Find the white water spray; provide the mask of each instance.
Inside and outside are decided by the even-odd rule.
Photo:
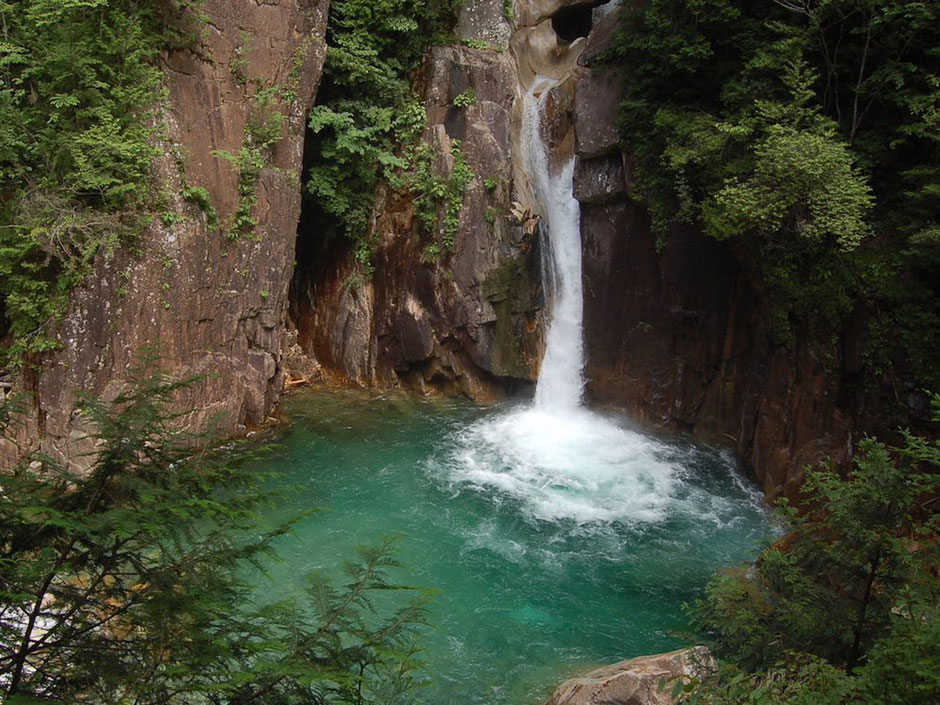
[[[522,157],[539,205],[543,243],[548,265],[542,268],[549,277],[552,317],[546,338],[546,345],[537,385],[535,400],[536,407],[547,410],[571,409],[580,406],[583,386],[582,311],[583,302],[581,272],[580,205],[573,195],[574,156],[570,156],[555,174],[551,172],[547,141],[541,135],[541,107],[547,98],[546,81],[540,81],[523,97]]]
[[[455,489],[470,488],[492,497],[496,503],[510,497],[530,520],[546,521],[574,527],[573,531],[605,531],[615,525],[640,526],[683,516],[697,523],[728,520],[718,498],[687,483],[686,459],[676,449],[624,427],[623,421],[605,417],[582,407],[583,369],[580,207],[573,195],[573,156],[554,169],[547,139],[541,133],[541,112],[550,89],[560,81],[538,76],[523,100],[520,158],[537,202],[543,239],[543,275],[551,316],[534,404],[483,420],[460,431],[452,452],[432,464]]]

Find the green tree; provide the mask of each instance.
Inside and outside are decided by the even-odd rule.
[[[158,150],[154,141],[162,75],[155,61],[168,36],[152,3],[135,0],[19,0],[15,2],[0,1],[0,263],[0,292],[14,341],[7,356],[18,363],[27,353],[40,352],[56,345],[44,332],[46,321],[60,309],[68,289],[88,273],[93,256],[142,230],[151,198],[150,165]]]
[[[825,346],[850,311],[857,308],[872,312],[867,358],[877,372],[896,369],[900,375],[932,388],[938,382],[936,350],[940,349],[940,302],[934,274],[940,262],[936,203],[940,178],[940,130],[937,122],[940,81],[940,4],[913,0],[653,0],[623,9],[620,36],[609,57],[624,75],[621,126],[625,146],[636,155],[635,187],[650,209],[658,234],[664,240],[675,222],[696,222],[708,236],[735,240],[734,251],[772,305],[777,338],[792,343],[795,330],[809,328]]]
[[[717,654],[729,663],[718,685],[706,686],[698,695],[709,703],[849,703],[915,705],[940,698],[938,671],[940,580],[936,577],[938,516],[928,506],[940,483],[940,443],[906,433],[903,446],[891,449],[871,438],[860,442],[853,471],[845,477],[827,467],[808,471],[804,487],[806,507],[802,514],[783,506],[792,531],[763,551],[752,569],[727,571],[713,578],[704,597],[688,609],[694,626],[712,643]],[[934,419],[940,422],[940,396],[933,396]]]
[[[714,635],[721,653],[750,668],[765,666],[782,649],[815,654],[852,672],[878,635],[884,634],[892,620],[892,610],[923,588],[932,593],[938,586],[929,576],[929,557],[934,557],[931,535],[936,522],[917,511],[916,499],[937,483],[937,475],[921,471],[919,451],[927,447],[934,453],[927,462],[938,463],[937,448],[911,437],[894,459],[884,445],[868,438],[860,443],[853,472],[847,478],[828,468],[808,470],[803,488],[809,509],[803,514],[787,511],[793,529],[785,538],[761,552],[755,571],[727,573],[710,584],[706,598],[693,606],[692,615],[699,628]]]
[[[367,240],[369,219],[378,184],[413,166],[406,149],[416,141],[427,119],[420,99],[410,84],[429,46],[446,40],[461,0],[378,0],[337,0],[331,3],[327,31],[328,53],[316,107],[311,110],[310,125],[313,136],[308,148],[313,158],[305,182],[316,221],[328,236],[338,235],[350,238],[356,245],[358,259],[368,265],[372,249]]]
[[[45,702],[266,704],[406,702],[415,664],[414,632],[423,619],[423,601],[408,598],[387,580],[389,545],[363,552],[361,561],[347,566],[347,582],[339,589],[313,577],[303,602],[265,603],[255,582],[272,552],[271,541],[290,526],[259,533],[258,514],[270,498],[258,489],[258,481],[232,461],[193,449],[192,439],[177,431],[165,405],[185,383],[151,373],[109,402],[85,398],[79,409],[93,429],[95,447],[87,473],[78,473],[36,456],[0,476],[0,687],[10,703],[38,698]],[[391,603],[381,596],[403,594]]]

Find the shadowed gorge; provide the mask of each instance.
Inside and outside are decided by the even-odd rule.
[[[415,399],[398,395],[378,397],[363,392],[301,393],[284,402],[291,427],[280,437],[281,449],[258,467],[285,473],[279,482],[293,488],[275,517],[318,506],[328,508],[303,519],[293,535],[277,542],[285,563],[272,566],[278,597],[293,594],[304,586],[298,576],[313,568],[332,576],[340,569],[336,557],[384,536],[397,535],[396,556],[403,565],[394,577],[410,584],[435,588],[429,614],[433,628],[424,635],[419,658],[426,662],[430,683],[416,694],[419,702],[435,705],[530,705],[545,699],[556,683],[593,663],[679,647],[683,641],[674,634],[686,626],[679,607],[716,566],[747,558],[770,527],[756,491],[741,481],[727,457],[710,450],[663,441],[635,432],[622,418],[593,416],[585,411],[565,417],[518,405],[488,409],[456,401]]]

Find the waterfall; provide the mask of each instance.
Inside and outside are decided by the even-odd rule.
[[[549,294],[551,314],[535,397],[536,408],[556,411],[580,407],[583,387],[583,352],[582,333],[583,303],[581,269],[580,207],[573,195],[574,158],[572,154],[553,174],[547,141],[541,133],[541,113],[548,94],[545,80],[538,82],[524,97],[521,147],[524,164],[535,193],[541,217],[540,228],[542,239],[546,290]]]
[[[562,158],[552,153],[549,136],[541,134],[542,117],[549,89],[565,80],[538,75],[522,97],[522,120],[518,156],[529,186],[530,207],[539,211],[543,258],[543,280],[550,317],[534,403],[516,406],[504,413],[486,417],[459,432],[444,471],[448,483],[470,487],[493,496],[496,503],[510,497],[530,521],[560,523],[578,533],[588,526],[603,530],[615,525],[658,523],[675,514],[685,486],[682,468],[665,445],[626,428],[623,420],[595,413],[581,405],[583,386],[582,296],[579,204],[573,195],[573,157]]]

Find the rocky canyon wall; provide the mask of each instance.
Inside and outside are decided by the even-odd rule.
[[[428,233],[418,221],[412,194],[383,189],[373,212],[372,235],[377,241],[371,276],[365,275],[343,243],[318,248],[316,228],[299,234],[298,259],[293,311],[301,347],[325,368],[363,384],[400,385],[419,390],[429,388],[481,398],[500,396],[507,385],[535,378],[532,361],[538,358],[538,319],[541,303],[538,239],[511,215],[511,126],[515,80],[512,59],[507,52],[457,46],[435,47],[428,58],[424,78],[428,126],[423,137],[432,150],[434,172],[446,181],[453,173],[459,157],[474,171],[464,190],[457,231],[449,248],[440,229]],[[454,105],[456,95],[473,95],[472,105]]]
[[[199,42],[163,56],[168,91],[166,153],[157,165],[159,187],[169,198],[169,216],[154,223],[140,239],[140,250],[99,258],[96,272],[75,293],[57,332],[64,346],[19,383],[30,405],[18,442],[0,446],[0,461],[37,444],[55,457],[81,464],[88,430],[73,410],[80,390],[111,396],[121,389],[142,349],[156,349],[164,368],[180,376],[208,374],[179,400],[192,427],[230,435],[265,420],[282,388],[286,373],[307,377],[318,368],[358,383],[494,399],[536,380],[543,344],[544,298],[537,212],[518,157],[521,96],[538,73],[569,77],[551,93],[543,131],[561,152],[576,152],[575,195],[581,203],[587,396],[594,403],[619,406],[643,423],[730,448],[751,467],[769,495],[796,494],[801,466],[824,455],[841,458],[849,452],[853,430],[839,367],[846,364],[842,349],[824,358],[806,343],[788,349],[774,344],[760,287],[732,249],[686,227],[657,244],[644,208],[631,194],[629,145],[620,145],[617,131],[618,76],[615,69],[590,68],[610,42],[617,17],[612,6],[566,0],[519,0],[508,19],[502,0],[468,0],[457,25],[463,43],[433,48],[417,80],[429,119],[424,135],[435,174],[446,182],[464,163],[470,170],[452,239],[444,234],[443,213],[436,229],[420,222],[413,193],[385,188],[379,192],[370,226],[376,245],[371,274],[356,261],[349,242],[324,241],[316,225],[301,218],[300,182],[305,126],[325,57],[326,0],[283,0],[272,2],[206,0]],[[286,119],[257,181],[256,228],[233,239],[224,230],[240,205],[238,171],[218,151],[239,152],[258,107],[259,89],[287,96],[274,105]],[[220,224],[182,195],[187,186],[207,189]]]
[[[769,496],[796,496],[804,465],[828,455],[838,461],[849,455],[852,433],[843,386],[841,350],[825,357],[800,336],[792,348],[774,343],[766,299],[732,248],[702,235],[694,226],[677,227],[659,244],[651,229],[649,214],[631,197],[629,145],[620,145],[616,127],[620,80],[616,67],[600,67],[582,74],[576,86],[575,118],[578,160],[575,173],[575,194],[581,203],[585,298],[584,302],[587,393],[592,402],[620,406],[645,425],[690,434],[697,439],[729,448],[750,467]],[[580,61],[591,65],[610,44],[616,16],[611,14],[592,34]]]
[[[292,313],[302,349],[327,369],[360,383],[459,393],[483,400],[536,379],[541,355],[544,300],[534,202],[519,160],[520,94],[539,73],[571,76],[554,91],[543,131],[554,144],[568,142],[577,155],[574,188],[582,207],[583,268],[587,397],[592,403],[618,406],[649,427],[678,432],[733,450],[752,470],[769,496],[796,495],[803,466],[827,455],[839,461],[851,452],[852,429],[840,373],[841,351],[825,356],[801,339],[792,349],[774,343],[766,300],[739,254],[690,227],[677,228],[660,244],[652,231],[648,214],[631,192],[629,145],[621,145],[617,127],[620,77],[615,68],[591,68],[612,42],[617,19],[615,5],[551,0],[515,2],[513,22],[506,19],[500,0],[470,0],[461,15],[457,30],[471,46],[435,47],[421,77],[429,123],[424,139],[434,150],[439,175],[452,173],[456,145],[475,174],[466,190],[452,252],[427,258],[428,235],[421,232],[409,194],[383,190],[375,208],[373,230],[378,242],[373,276],[364,279],[348,248],[317,246],[315,229],[300,233],[300,271],[295,275]],[[455,97],[472,93],[471,105],[455,105]]]
[[[161,368],[180,377],[209,375],[182,394],[180,410],[193,409],[184,422],[197,431],[214,426],[219,435],[229,435],[266,419],[282,387],[282,338],[300,206],[299,182],[306,117],[315,94],[324,58],[327,0],[207,0],[198,6],[204,20],[166,8],[167,18],[197,36],[190,46],[162,55],[168,99],[160,119],[165,123],[164,153],[155,166],[157,190],[167,199],[167,211],[139,237],[139,251],[124,250],[98,259],[94,273],[72,295],[70,308],[54,330],[63,346],[17,383],[21,397],[28,401],[25,418],[14,440],[0,446],[0,462],[5,464],[22,451],[38,447],[54,457],[79,467],[89,463],[87,429],[73,408],[79,391],[111,397],[121,389],[144,349],[156,352]],[[249,121],[264,118],[258,110],[274,110],[283,115],[281,136],[265,154],[266,163],[255,183],[257,227],[234,238],[225,235],[240,201],[237,168],[218,151],[237,154],[247,139]],[[206,189],[219,223],[198,205],[183,198],[184,188]],[[263,106],[257,95],[264,90],[277,97]]]
[[[561,39],[553,28],[552,15],[564,6],[578,4],[559,0],[516,3],[514,20],[508,20],[501,0],[470,0],[459,17],[458,31],[465,43],[433,48],[418,80],[429,121],[422,140],[432,149],[435,173],[446,181],[462,159],[474,173],[465,189],[452,245],[448,244],[441,222],[429,231],[416,219],[414,194],[383,189],[374,208],[372,234],[377,244],[371,275],[365,276],[346,243],[318,244],[316,227],[301,228],[292,309],[300,348],[327,370],[360,383],[464,394],[476,399],[494,398],[535,381],[541,356],[543,298],[536,207],[518,157],[522,94],[536,73],[573,73],[582,38]],[[573,81],[555,91],[546,129],[553,140],[574,142],[570,119]]]

